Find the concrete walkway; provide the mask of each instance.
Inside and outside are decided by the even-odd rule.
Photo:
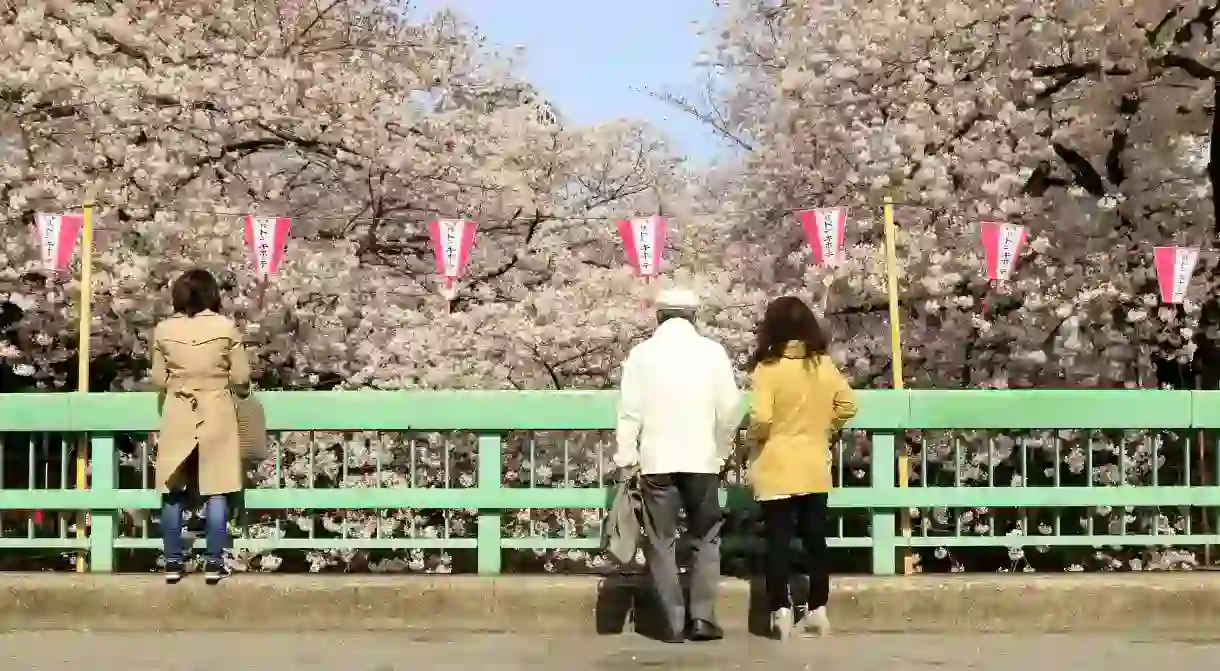
[[[69,630],[128,631],[385,631],[443,633],[518,633],[532,636],[576,636],[631,631],[635,622],[646,628],[651,611],[637,580],[578,577],[363,576],[246,574],[209,588],[194,574],[178,586],[166,586],[158,575],[0,574],[0,631]],[[882,633],[1051,632],[1220,632],[1220,575],[1208,573],[1057,575],[919,576],[908,578],[845,578],[835,581],[831,610],[837,631]],[[718,617],[734,636],[765,629],[761,585],[729,580],[723,587]]]
[[[790,641],[786,644],[759,639],[731,640],[709,644],[666,645],[631,635],[607,637],[469,634],[450,637],[386,633],[374,634],[178,633],[174,634],[40,632],[0,635],[0,670],[127,671],[145,669],[168,671],[214,671],[218,669],[291,669],[295,671],[387,671],[501,669],[506,671],[548,669],[611,671],[642,669],[838,669],[862,671],[986,669],[990,671],[1027,671],[1032,668],[1080,671],[1145,671],[1156,668],[1186,671],[1215,669],[1217,640],[1123,635],[849,635]]]

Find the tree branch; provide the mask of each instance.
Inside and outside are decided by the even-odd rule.
[[[1106,190],[1102,177],[1086,158],[1079,153],[1055,141],[1052,146],[1057,156],[1065,162],[1075,177],[1075,184],[1083,188],[1090,195],[1100,198],[1105,196]]]
[[[1177,54],[1168,54],[1150,61],[1152,65],[1167,68],[1179,68],[1196,79],[1210,80],[1215,79],[1220,76],[1220,72],[1194,59]]]

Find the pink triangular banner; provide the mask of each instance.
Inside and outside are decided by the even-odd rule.
[[[43,266],[47,271],[55,273],[62,272],[68,269],[75,254],[78,240],[84,225],[84,215],[66,214],[52,214],[40,213],[35,215],[34,233]]]
[[[988,277],[990,281],[1009,281],[1022,248],[1028,238],[1025,226],[993,221],[981,221],[980,226],[981,237],[985,258]]]
[[[1162,301],[1171,304],[1180,304],[1184,301],[1195,268],[1199,258],[1200,250],[1196,247],[1171,247],[1154,247],[1154,264]]]
[[[429,233],[436,260],[437,273],[444,278],[447,287],[451,288],[456,280],[463,276],[468,266],[477,228],[476,222],[466,219],[446,219],[432,221],[429,225]]]
[[[619,232],[628,261],[633,268],[637,276],[648,278],[654,277],[662,272],[664,254],[667,238],[667,230],[668,220],[661,216],[653,216],[618,221]]]
[[[833,207],[799,211],[796,214],[805,232],[812,250],[812,259],[815,265],[826,266],[835,266],[843,261],[845,254],[845,231],[847,207]]]
[[[279,217],[260,217],[249,215],[244,218],[244,236],[256,274],[259,279],[266,279],[277,274],[286,255],[286,249],[292,222],[291,218]]]

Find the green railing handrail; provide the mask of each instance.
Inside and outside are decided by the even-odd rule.
[[[871,486],[842,488],[832,493],[832,506],[870,510],[871,536],[848,539],[850,545],[871,548],[875,574],[894,574],[896,550],[945,539],[901,539],[895,533],[896,512],[905,508],[964,507],[1027,508],[1085,506],[1220,506],[1220,486],[985,487],[897,487],[896,480],[897,444],[906,429],[1220,429],[1220,392],[1137,390],[1011,390],[911,391],[874,390],[860,392],[860,413],[850,426],[871,431]],[[603,488],[503,488],[503,433],[518,430],[606,430],[614,428],[616,393],[612,391],[346,391],[342,392],[261,392],[269,429],[275,431],[428,431],[465,430],[478,434],[477,487],[459,489],[415,488],[253,489],[245,493],[247,509],[478,509],[477,537],[472,539],[387,541],[386,547],[476,547],[480,573],[498,573],[503,548],[558,547],[537,539],[501,538],[501,511],[530,508],[603,508],[608,500]],[[0,509],[91,510],[91,534],[84,544],[74,539],[0,539],[0,548],[50,544],[56,547],[89,549],[93,571],[112,571],[116,548],[153,546],[154,540],[118,538],[118,510],[159,506],[156,491],[117,488],[117,456],[113,434],[156,431],[158,423],[154,393],[0,394],[0,431],[86,433],[91,435],[93,467],[92,490],[0,490]],[[1045,539],[1056,544],[1161,543],[1168,537],[1154,535],[1102,535]],[[248,547],[341,547],[337,539],[278,539],[246,541]],[[1174,539],[1180,542],[1220,542],[1220,536],[1210,533]],[[594,539],[570,539],[564,547],[594,547]],[[741,499],[747,494],[737,489],[726,495]]]
[[[869,390],[859,392],[860,415],[849,426],[862,429],[1067,429],[1220,428],[1220,392],[1141,390]],[[616,391],[320,391],[316,392],[260,392],[271,430],[466,430],[477,431],[614,429]],[[0,431],[130,432],[155,431],[159,426],[154,393],[88,393],[0,394]]]

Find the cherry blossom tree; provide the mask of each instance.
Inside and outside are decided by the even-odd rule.
[[[35,213],[74,210],[96,194],[95,314],[92,346],[95,390],[145,389],[148,336],[169,310],[167,286],[181,270],[198,264],[213,270],[227,287],[226,308],[248,327],[263,389],[404,388],[553,388],[606,386],[626,348],[644,332],[643,289],[623,266],[614,219],[655,212],[689,178],[654,130],[628,122],[571,128],[516,72],[515,62],[488,49],[475,29],[449,13],[419,18],[399,7],[366,0],[218,2],[22,0],[0,2],[0,133],[6,158],[0,174],[0,217],[6,234],[0,252],[0,288],[12,313],[1,350],[12,387],[30,389],[74,388],[76,281],[42,274],[27,231]],[[417,439],[439,450],[443,437],[288,435],[282,436],[286,479],[307,487],[317,478],[341,479],[344,464],[414,452]],[[480,223],[472,265],[452,301],[439,296],[425,223],[435,218],[471,217]],[[250,213],[294,218],[287,262],[260,302],[239,231],[239,217]],[[424,511],[396,511],[387,517],[356,512],[323,521],[372,534],[377,527],[459,527],[465,518],[435,519]],[[358,475],[344,485],[440,486],[444,469],[432,460],[376,483]],[[323,444],[348,456],[320,460],[318,473],[305,468],[306,457]],[[347,553],[314,553],[314,567],[353,561]],[[469,478],[469,454],[458,447],[444,453]],[[598,472],[594,457],[585,457],[581,478]],[[423,568],[445,569],[449,559],[431,557]],[[256,535],[272,529],[268,520],[255,523]]]
[[[579,351],[552,347],[544,333],[500,318],[509,310],[567,311],[531,290],[566,291],[565,285],[625,283],[611,235],[613,217],[656,210],[656,196],[676,181],[675,165],[651,130],[626,124],[567,129],[528,85],[513,76],[512,63],[486,51],[475,31],[447,13],[417,24],[376,2],[335,2],[108,3],[39,2],[7,4],[4,30],[6,138],[10,158],[0,189],[5,204],[7,281],[13,283],[35,269],[25,227],[35,212],[79,208],[91,186],[98,191],[98,291],[104,313],[94,351],[143,354],[143,337],[165,310],[164,300],[142,300],[186,266],[201,263],[216,269],[235,290],[234,311],[263,327],[268,386],[539,386],[533,376],[579,361]],[[425,223],[432,218],[463,216],[480,221],[476,260],[444,328],[425,329],[445,304],[436,295]],[[244,213],[266,213],[295,218],[289,262],[259,312],[236,224]],[[69,281],[49,303],[62,321],[39,330],[65,338],[75,286]],[[510,362],[494,370],[477,370],[489,358],[470,354],[488,346],[508,349]],[[486,339],[453,338],[471,324],[494,325]],[[118,376],[114,384],[129,389],[140,381],[139,369]],[[377,355],[335,348],[349,342],[370,343]],[[534,362],[515,373],[530,380],[510,380],[517,359]],[[180,31],[171,45],[157,36]]]
[[[1090,3],[1089,2],[735,3],[714,62],[725,92],[715,113],[700,112],[743,149],[744,182],[734,209],[744,212],[730,250],[771,261],[789,287],[810,283],[799,235],[788,213],[803,206],[851,206],[856,260],[835,272],[831,309],[852,333],[877,334],[854,340],[849,358],[869,380],[881,381],[887,360],[879,208],[883,196],[893,196],[899,225],[909,384],[932,386],[1192,385],[1193,375],[1177,368],[1198,349],[1199,291],[1183,311],[1159,310],[1150,264],[1152,244],[1199,244],[1211,238],[1212,201],[1206,168],[1194,158],[1211,130],[1207,91],[1185,67],[1168,66],[1192,47],[1206,63],[1208,47],[1188,35],[1198,23],[1175,3],[1141,3],[1137,8]],[[976,222],[984,217],[1026,224],[1031,230],[1032,248],[1005,291],[994,291],[983,277]]]
[[[1215,82],[1215,5],[1205,2],[958,2],[951,0],[804,3],[743,0],[726,4],[710,64],[718,94],[709,108],[676,98],[671,101],[703,119],[737,148],[738,186],[719,223],[725,267],[761,267],[761,273],[737,275],[727,292],[750,296],[760,278],[772,291],[802,291],[816,296],[824,271],[809,270],[804,241],[789,212],[806,206],[850,206],[851,262],[830,272],[829,318],[841,340],[836,352],[863,385],[886,385],[890,374],[880,204],[887,195],[895,201],[907,385],[915,387],[1192,387],[1216,381],[1213,258],[1204,258],[1188,300],[1182,308],[1161,307],[1150,262],[1153,244],[1214,245],[1218,234],[1213,149]],[[1032,243],[1007,287],[991,287],[984,277],[977,224],[983,218],[1026,224]],[[1111,443],[1112,459],[1139,464],[1126,477],[1142,478],[1160,465],[1144,440],[1132,454]],[[1064,440],[1072,474],[1084,473],[1087,431]],[[968,463],[1002,465],[1017,453],[978,444]],[[934,440],[924,448],[946,452]]]
[[[704,326],[743,360],[763,304],[784,291],[823,301],[837,339],[833,353],[861,386],[886,386],[891,375],[879,204],[887,194],[896,201],[907,384],[913,387],[1190,386],[1220,380],[1213,258],[1205,258],[1185,306],[1160,307],[1150,265],[1152,244],[1215,244],[1217,215],[1214,115],[1218,70],[1211,3],[939,0],[804,3],[791,0],[733,0],[724,4],[709,63],[714,82],[710,107],[670,98],[726,137],[734,156],[717,168],[697,172],[675,160],[656,131],[628,122],[574,128],[517,74],[516,56],[494,53],[471,25],[448,13],[419,18],[406,6],[371,0],[110,0],[0,0],[0,293],[9,295],[1,319],[6,388],[73,388],[76,283],[40,273],[26,230],[35,212],[71,211],[95,194],[98,218],[92,389],[143,389],[151,327],[168,312],[167,285],[180,270],[199,264],[216,271],[228,289],[228,310],[251,329],[263,389],[611,387],[624,352],[649,329],[648,288],[625,270],[613,223],[619,217],[662,212],[674,220],[670,276],[705,296]],[[426,452],[410,475],[349,476],[344,486],[465,485],[444,480],[444,459],[469,476],[471,446],[439,437],[285,435],[285,475],[295,487],[342,479],[345,465]],[[965,478],[1017,478],[1014,454],[1034,449],[1046,476],[1140,480],[1159,465],[1146,437],[1106,441],[1111,455],[1086,474],[1090,431],[1055,436],[971,438]],[[425,224],[435,218],[471,217],[480,223],[472,267],[451,301],[438,295]],[[238,218],[248,212],[294,218],[288,261],[260,303],[239,233]],[[598,481],[605,436],[576,438],[575,464],[553,451],[533,459],[531,438],[513,436],[506,477],[547,483],[563,468],[581,485]],[[848,205],[850,260],[834,270],[812,269],[794,209]],[[976,224],[982,217],[1022,223],[1031,231],[1031,245],[1007,287],[990,287],[983,272]],[[463,532],[469,516],[396,511],[327,516],[323,529],[369,535],[383,529]],[[365,554],[312,553],[312,567],[365,562],[385,570],[449,570],[451,558],[413,554],[375,562]],[[540,518],[514,520],[516,531],[590,530],[587,513],[543,511]],[[952,513],[980,534],[999,527],[1032,535],[1040,520],[999,520],[976,510]],[[958,468],[948,438],[917,436],[942,470]],[[858,438],[847,458],[853,469],[868,460],[868,442]],[[573,551],[542,557],[549,567],[591,559]],[[1129,525],[1125,512],[1094,512],[1100,523]],[[252,533],[271,533],[275,521],[262,519]],[[936,525],[949,511],[926,511]]]

